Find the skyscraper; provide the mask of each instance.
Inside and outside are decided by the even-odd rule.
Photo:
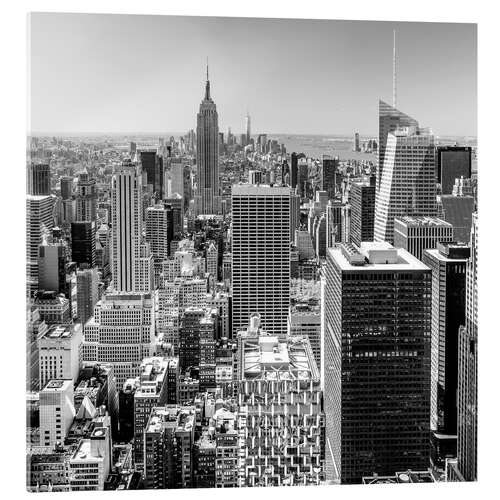
[[[358,247],[362,241],[373,241],[374,233],[375,198],[376,180],[376,176],[371,176],[369,182],[352,182],[350,190],[351,220],[350,221],[350,232],[351,242]]]
[[[93,315],[95,306],[98,300],[98,292],[99,278],[97,268],[89,268],[85,269],[81,269],[77,271],[77,309],[78,321],[84,324]]]
[[[39,196],[47,196],[51,194],[50,183],[50,169],[49,164],[32,162],[28,165],[27,178],[27,194]]]
[[[457,468],[466,481],[473,481],[477,479],[477,390],[478,334],[477,330],[478,310],[477,266],[478,262],[478,221],[476,212],[473,216],[470,241],[470,258],[467,264],[466,279],[466,299],[465,326],[461,327],[459,331],[458,391],[457,395],[458,405],[457,456]]]
[[[77,187],[77,196],[76,200],[77,204],[76,211],[76,221],[96,221],[97,195],[97,191],[96,180],[90,177],[86,170],[79,174],[79,177]]]
[[[149,245],[145,245],[142,241],[142,214],[143,210],[142,199],[142,178],[135,164],[129,161],[124,163],[113,176],[111,193],[112,199],[112,238],[111,252],[113,285],[114,291],[149,291],[153,277],[153,262],[149,250]]]
[[[438,182],[441,186],[441,193],[445,195],[452,194],[452,190],[456,179],[461,177],[470,178],[472,173],[471,161],[472,159],[472,151],[471,147],[448,146],[440,146],[436,148],[437,184]]]
[[[388,133],[384,155],[383,170],[376,196],[375,205],[375,221],[374,238],[378,241],[386,241],[392,244],[394,236],[394,218],[409,215],[435,216],[437,212],[434,154],[434,137],[429,129],[421,129],[417,127],[404,127]]]
[[[429,463],[430,392],[431,270],[403,249],[394,249],[389,243],[361,243],[360,251],[348,244],[328,249],[326,269],[324,352],[327,478],[346,483],[360,483],[363,476],[376,474],[385,475],[408,469],[425,470]]]
[[[395,131],[398,127],[417,127],[418,123],[415,119],[405,114],[381,100],[379,100],[379,134],[378,157],[377,180],[377,189],[379,189],[385,160],[385,153],[388,134]]]
[[[164,171],[163,158],[157,154],[156,150],[140,150],[139,155],[142,171],[145,175],[145,184],[151,186],[152,192],[156,194],[156,198],[161,200],[165,194],[166,188],[164,185]]]
[[[65,176],[60,178],[60,192],[62,200],[69,200],[72,198],[73,190],[73,177],[67,176]]]
[[[92,268],[96,266],[96,252],[95,248],[96,244],[96,225],[94,221],[80,221],[71,223],[71,238],[72,252],[71,257],[73,262],[77,263],[78,266],[85,265]]]
[[[285,334],[287,329],[287,319],[290,291],[290,203],[291,189],[287,187],[272,187],[265,185],[256,186],[248,185],[234,185],[232,189],[232,274],[233,296],[233,331],[237,332],[247,326],[251,313],[261,313],[263,327],[271,334]]]
[[[250,144],[251,136],[251,119],[249,113],[247,112],[245,119],[246,140],[246,144]]]
[[[44,240],[46,241],[53,227],[53,200],[51,196],[33,195],[28,195],[26,199],[26,265],[27,293],[31,294],[38,289],[38,262],[39,252],[38,247]]]
[[[432,456],[434,464],[443,467],[445,457],[456,457],[458,344],[459,327],[465,323],[465,302],[466,266],[470,251],[468,245],[452,243],[437,243],[437,248],[424,250],[422,260],[432,271],[432,311],[431,362],[431,408]]]
[[[210,95],[210,84],[207,65],[207,78],[204,98],[200,105],[199,112],[197,116],[197,148],[196,152],[197,172],[197,192],[195,200],[196,214],[216,214],[220,213],[219,179],[219,167],[218,163],[219,159],[218,144],[218,116],[215,104]]]
[[[39,274],[38,279],[38,286],[39,290],[54,291],[58,293],[66,293],[66,247],[61,243],[49,243],[45,241],[39,246],[38,269]]]
[[[336,178],[337,172],[338,162],[338,158],[334,158],[328,155],[323,155],[322,162],[320,185],[321,190],[327,192],[329,199],[333,199],[335,195]]]

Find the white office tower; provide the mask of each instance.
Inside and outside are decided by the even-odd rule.
[[[170,165],[170,176],[168,188],[167,190],[168,194],[168,198],[172,198],[176,193],[182,197],[182,213],[184,213],[184,197],[185,193],[184,184],[184,165],[180,158],[172,158]]]
[[[392,132],[388,133],[383,166],[380,182],[380,186],[376,193],[374,237],[375,241],[385,241],[392,244],[394,240],[394,218],[406,216],[433,216],[437,214],[435,166],[434,153],[434,137],[429,129],[423,129],[412,126],[399,128]]]
[[[143,244],[142,239],[143,202],[142,197],[142,176],[139,168],[133,163],[128,161],[123,164],[113,176],[111,193],[112,201],[112,238],[111,252],[113,283],[113,289],[118,292],[147,292],[151,290],[153,277],[153,261],[148,245]]]
[[[290,295],[290,207],[291,187],[271,187],[267,185],[254,186],[250,185],[235,185],[232,189],[232,242],[233,332],[237,332],[247,327],[251,313],[257,313],[261,315],[263,327],[271,334],[285,335],[287,328],[287,319]]]
[[[239,333],[238,344],[237,382],[239,411],[238,420],[240,457],[239,472],[239,486],[285,486],[319,484],[324,478],[323,448],[325,417],[322,408],[322,392],[320,386],[320,377],[308,339],[301,337],[287,337],[280,339],[252,326],[247,331]]]
[[[153,258],[154,268],[154,285],[158,286],[160,279],[160,275],[162,268],[162,262],[169,257],[169,245],[171,237],[169,237],[169,230],[172,231],[174,229],[169,227],[169,211],[162,203],[146,208],[146,217],[145,221],[146,231],[146,240],[150,246],[150,250]],[[170,224],[173,224],[171,219]]]
[[[53,226],[53,198],[49,195],[45,196],[37,195],[27,195],[26,200],[26,280],[27,292],[30,296],[38,287],[38,269],[39,247],[43,241],[47,239]]]
[[[82,346],[82,325],[78,323],[68,325],[57,325],[51,326],[49,330],[38,339],[38,352],[40,387],[43,388],[51,379],[72,380],[75,384],[78,377],[81,364]]]
[[[217,281],[218,259],[218,251],[217,247],[212,240],[208,245],[206,252],[206,273],[211,275],[214,281]]]
[[[67,380],[55,379],[49,381],[45,387],[40,392],[39,398],[40,410],[40,445],[54,447],[58,442],[63,443],[66,436],[75,416],[73,382],[72,380]]]
[[[99,422],[97,422],[89,437],[80,441],[77,448],[69,460],[69,482],[71,491],[100,491],[104,490],[106,480],[111,470],[112,455],[111,432],[109,425],[104,425]]]
[[[96,304],[93,317],[86,324],[84,328],[83,357],[84,362],[93,363],[108,363],[112,365],[115,374],[117,386],[121,387],[127,379],[139,376],[141,360],[153,354],[155,342],[155,310],[153,298],[151,293],[137,294],[122,292],[114,292],[106,295]]]

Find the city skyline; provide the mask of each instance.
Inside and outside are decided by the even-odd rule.
[[[379,98],[391,102],[392,84],[393,30],[396,30],[397,60],[397,107],[407,114],[418,114],[422,126],[431,126],[436,135],[476,137],[477,112],[474,105],[477,93],[476,40],[477,27],[471,24],[235,18],[157,16],[45,14],[31,14],[30,122],[28,128],[31,135],[56,134],[64,135],[157,133],[193,129],[196,125],[192,117],[200,98],[200,85],[204,80],[205,64],[208,56],[213,97],[218,104],[220,130],[232,129],[234,133],[245,132],[245,114],[250,114],[254,131],[269,134],[348,135],[355,130],[362,136],[375,136],[377,128],[375,117]],[[168,51],[182,37],[181,50]],[[295,28],[304,36],[296,36]]]

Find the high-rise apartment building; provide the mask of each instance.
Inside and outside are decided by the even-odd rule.
[[[439,241],[444,243],[453,241],[453,226],[449,223],[436,217],[414,216],[402,216],[394,219],[394,246],[398,248],[403,248],[422,261],[424,249],[435,249]]]
[[[50,170],[49,164],[36,163],[32,162],[28,165],[27,172],[27,194],[37,196],[47,196],[51,195]]]
[[[134,378],[140,374],[140,366],[143,359],[152,356],[154,350],[155,328],[155,308],[153,299],[150,293],[143,293],[114,292],[105,295],[95,306],[93,317],[84,325],[83,362],[106,363],[113,365],[117,386],[121,387],[128,378]]]
[[[368,182],[365,181],[352,183],[349,191],[351,209],[350,230],[350,236],[351,242],[358,247],[362,241],[373,241],[374,235],[375,196],[376,184],[376,176],[371,176]]]
[[[466,268],[471,249],[465,244],[447,243],[437,243],[436,248],[423,250],[422,262],[432,270],[432,324],[431,347],[431,410],[432,456],[433,462],[437,465],[443,467],[445,459],[456,456],[457,415],[458,334],[460,326],[465,324],[465,302]]]
[[[324,354],[327,478],[344,483],[361,483],[363,476],[376,474],[387,475],[406,469],[421,470],[427,468],[429,463],[430,397],[431,270],[405,250],[393,248],[389,243],[362,243],[359,251],[351,244],[328,249],[324,306],[325,313]]]
[[[434,154],[434,137],[428,129],[421,129],[417,127],[407,127],[398,129],[388,134],[384,154],[383,172],[380,180],[380,184],[376,193],[375,208],[375,220],[374,237],[376,241],[386,241],[392,244],[394,236],[394,218],[407,215],[414,216],[420,215],[427,216],[434,216],[437,212]]]
[[[149,489],[182,488],[189,488],[194,486],[193,453],[193,447],[195,439],[196,417],[196,411],[194,407],[173,405],[166,405],[153,408],[144,431],[144,477],[145,487]]]
[[[197,175],[197,192],[195,198],[195,207],[197,215],[216,214],[220,213],[219,175],[218,126],[218,116],[215,103],[210,96],[210,84],[207,66],[207,79],[205,89],[205,95],[200,107],[197,117],[197,148],[196,153]]]
[[[232,277],[233,297],[232,324],[234,333],[246,327],[251,314],[260,313],[264,328],[272,334],[286,334],[290,289],[290,201],[291,189],[287,187],[280,187],[241,185],[235,185],[232,189]]]

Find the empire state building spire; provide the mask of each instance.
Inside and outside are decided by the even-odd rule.
[[[208,59],[207,57],[206,78],[205,99],[206,100],[210,100],[210,87],[209,74]]]

